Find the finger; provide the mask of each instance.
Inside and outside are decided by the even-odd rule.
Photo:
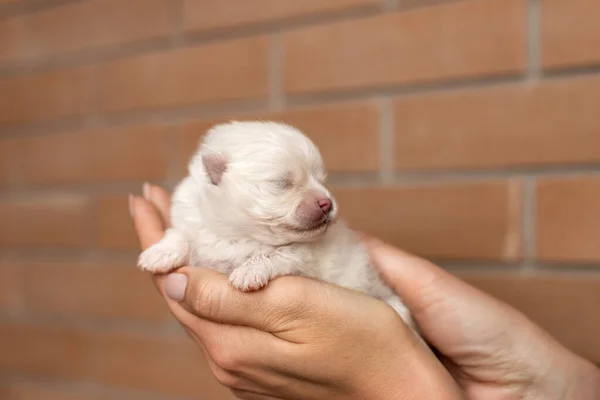
[[[146,183],[143,187],[144,198],[150,203],[152,204],[161,219],[163,228],[165,229],[171,226],[170,211],[171,203],[169,194],[163,188]],[[163,274],[154,274],[152,278],[155,285],[159,291],[164,297],[164,285],[166,276]]]
[[[170,196],[163,188],[146,183],[143,188],[144,197],[155,206],[161,217],[163,221],[164,226],[167,228],[171,226],[170,212],[171,204]]]
[[[144,250],[157,242],[163,237],[165,228],[161,216],[154,206],[148,201],[140,197],[130,196],[130,206],[135,228],[141,248]]]
[[[284,320],[294,319],[294,315],[300,309],[306,308],[312,301],[306,293],[305,287],[310,280],[294,277],[288,277],[275,281],[258,291],[254,292],[243,292],[232,287],[226,276],[215,271],[204,268],[192,267],[182,267],[177,274],[168,275],[165,288],[166,294],[175,301],[180,303],[184,309],[198,317],[222,324],[246,326],[273,333],[283,329]]]
[[[398,294],[413,313],[417,314],[426,310],[431,306],[437,304],[452,294],[477,295],[476,290],[458,278],[428,261],[400,250],[375,238],[369,237],[365,240],[374,266],[380,273],[385,282]]]
[[[402,251],[377,239],[367,237],[366,242],[375,268],[379,271],[383,279],[396,293],[408,307],[425,335],[433,343],[442,347],[450,338],[448,334],[444,339],[444,333],[438,328],[447,322],[452,325],[454,330],[460,330],[462,335],[469,331],[474,335],[476,330],[467,326],[473,319],[477,317],[478,327],[490,327],[505,324],[514,317],[513,310],[498,300],[471,286],[450,273],[425,260]]]
[[[287,385],[294,374],[298,372],[298,361],[293,355],[292,346],[297,346],[277,338],[269,333],[243,326],[233,326],[219,324],[199,318],[189,313],[177,304],[174,304],[173,312],[185,328],[188,333],[202,350],[214,376],[223,385],[233,388],[252,390],[259,388],[271,390]]]
[[[256,390],[256,384],[240,376],[240,374],[229,371],[221,367],[213,358],[210,352],[206,350],[206,347],[201,338],[202,335],[205,341],[207,337],[217,338],[221,337],[217,331],[218,327],[213,322],[200,320],[196,318],[201,325],[206,325],[197,332],[184,325],[184,327],[188,334],[196,343],[201,350],[205,359],[214,378],[221,384],[227,387],[242,390]],[[226,346],[231,345],[226,339],[222,345]],[[198,330],[198,325],[193,328]],[[235,351],[238,355],[242,352]]]

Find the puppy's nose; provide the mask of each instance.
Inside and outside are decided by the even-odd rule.
[[[318,205],[325,214],[327,214],[331,211],[332,205],[331,200],[327,198],[322,198],[317,201]]]

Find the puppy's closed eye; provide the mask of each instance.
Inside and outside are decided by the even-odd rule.
[[[274,186],[279,190],[283,191],[288,190],[292,188],[294,183],[291,174],[286,174],[286,175],[277,179],[273,181]]]

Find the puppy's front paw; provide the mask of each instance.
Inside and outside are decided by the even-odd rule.
[[[251,266],[242,266],[234,270],[229,276],[229,280],[233,287],[242,291],[253,291],[258,290],[267,285],[270,279],[271,279],[268,268],[258,265]]]
[[[150,247],[143,252],[141,254],[138,261],[138,265],[140,269],[154,273],[165,273],[182,266],[185,265],[185,261],[186,257],[185,253],[180,252],[176,249],[161,245],[161,242],[155,245]]]

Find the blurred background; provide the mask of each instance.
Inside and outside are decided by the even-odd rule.
[[[322,150],[342,212],[351,224],[434,261],[468,281],[524,311],[572,350],[600,363],[600,2],[593,0],[302,0],[0,0],[0,399],[7,400],[231,399],[230,395],[211,378],[199,354],[168,313],[146,274],[136,271],[137,244],[128,214],[127,194],[139,194],[146,180],[170,188],[185,174],[185,166],[200,137],[212,124],[234,118],[283,120],[304,130]]]

